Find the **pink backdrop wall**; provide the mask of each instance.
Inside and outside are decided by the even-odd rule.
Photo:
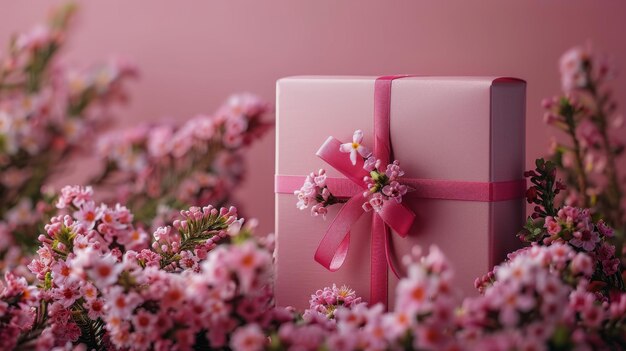
[[[139,1],[114,0],[110,1],[80,1],[82,12],[67,55],[73,63],[88,64],[114,53],[130,58],[140,66],[143,78],[132,87],[133,102],[123,115],[125,125],[170,116],[185,118],[199,112],[211,112],[230,92],[243,91],[254,92],[269,100],[274,100],[274,81],[282,76],[308,74],[376,75],[395,73],[411,73],[427,75],[511,75],[528,80],[527,124],[527,164],[545,151],[552,131],[544,128],[539,103],[542,97],[554,95],[560,89],[556,62],[559,55],[570,46],[591,40],[597,49],[614,55],[616,64],[626,71],[626,47],[623,36],[626,31],[626,3],[619,1],[581,1],[577,0],[527,1],[406,1],[402,2],[313,0],[309,1],[276,0],[272,1],[183,1],[149,0]],[[260,219],[263,232],[273,229],[273,157],[274,136],[272,132],[249,153],[249,179],[237,196],[245,201],[247,211]],[[49,5],[60,1],[36,2],[0,0],[0,51],[13,31],[26,29],[43,18]],[[626,75],[616,80],[618,100],[626,105]]]

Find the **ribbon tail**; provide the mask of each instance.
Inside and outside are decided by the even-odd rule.
[[[391,235],[390,228],[402,237],[406,237],[415,219],[415,213],[402,204],[394,201],[387,201],[376,217],[380,217],[381,221],[385,223],[384,228],[384,246],[386,262],[395,276],[400,279],[399,268],[398,270],[396,263],[396,258],[391,243]]]
[[[396,264],[396,258],[395,251],[393,251],[391,233],[386,226],[385,235],[385,249],[386,257],[388,265],[393,273],[396,277],[396,278],[400,279],[399,269]]]
[[[360,218],[364,211],[362,207],[363,199],[358,196],[354,196],[345,203],[336,216],[323,237],[315,253],[314,259],[331,272],[337,271],[343,264],[347,256],[349,245],[349,235],[351,226]]]
[[[386,237],[388,229],[381,217],[377,215],[374,215],[372,221],[371,251],[370,290],[370,305],[381,303],[385,306],[387,306],[388,300],[388,271],[386,259]]]
[[[378,213],[380,217],[388,226],[402,237],[406,237],[415,219],[415,213],[411,210],[401,203],[397,203],[396,201],[391,200],[385,202],[382,208]]]

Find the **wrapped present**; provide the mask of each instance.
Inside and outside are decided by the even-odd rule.
[[[320,288],[334,284],[350,286],[371,303],[392,303],[398,276],[405,274],[399,261],[417,245],[426,248],[436,244],[451,260],[456,272],[455,285],[467,294],[476,294],[473,281],[521,245],[515,234],[524,224],[524,207],[525,82],[516,78],[387,76],[381,77],[293,77],[279,80],[277,86],[276,207],[276,274],[275,297],[278,305],[306,308],[310,295]],[[318,205],[299,202],[294,193],[300,190],[310,173],[309,186],[318,186]],[[320,168],[327,172],[310,174]]]

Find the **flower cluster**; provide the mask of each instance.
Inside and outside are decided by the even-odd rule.
[[[372,211],[379,212],[386,201],[392,200],[398,203],[402,202],[402,196],[406,194],[409,189],[406,185],[400,183],[399,179],[404,175],[404,171],[400,168],[399,161],[395,160],[392,164],[382,166],[382,162],[374,157],[367,147],[362,144],[363,134],[362,130],[356,130],[353,135],[353,142],[340,145],[339,152],[348,153],[352,165],[356,166],[359,154],[363,159],[363,168],[370,174],[362,179],[367,190],[363,192],[363,197],[367,199],[362,206],[365,211]],[[332,194],[326,184],[326,172],[323,168],[316,173],[312,172],[306,179],[301,189],[294,192],[298,199],[296,206],[302,210],[312,205],[311,212],[313,216],[321,215],[325,218],[328,206],[338,203],[344,203],[344,199],[339,199]]]
[[[0,58],[0,194],[0,253],[4,253],[7,257],[14,256],[14,251],[22,248],[31,249],[36,245],[33,233],[45,221],[50,210],[50,196],[41,190],[49,180],[76,151],[88,148],[94,134],[105,126],[112,114],[112,107],[128,100],[125,85],[126,81],[137,76],[137,70],[127,62],[117,59],[91,69],[82,69],[64,64],[59,57],[68,36],[68,28],[75,11],[75,6],[69,5],[54,11],[47,24],[36,27],[30,31],[16,36],[5,56]]]
[[[157,228],[151,241],[144,231],[134,227],[132,214],[123,206],[95,205],[91,188],[65,187],[56,204],[61,213],[53,218],[39,237],[41,246],[29,267],[40,283],[30,287],[23,278],[16,278],[9,272],[6,277],[7,285],[0,296],[0,334],[6,336],[7,345],[30,347],[43,350],[64,346],[68,343],[83,344],[97,348],[145,350],[177,348],[183,350],[200,345],[218,348],[228,344],[230,336],[239,325],[253,323],[268,328],[274,322],[272,306],[272,254],[250,239],[238,245],[216,246],[221,242],[227,242],[243,233],[243,219],[237,219],[236,208],[193,207],[181,213],[181,219],[176,220],[173,227]]]
[[[385,201],[393,200],[399,203],[402,201],[402,196],[405,195],[408,189],[405,185],[399,183],[398,178],[403,176],[404,172],[400,168],[399,161],[395,160],[392,164],[386,165],[382,165],[381,161],[375,158],[367,147],[362,145],[363,133],[361,130],[356,130],[353,135],[353,139],[352,143],[345,143],[340,145],[340,152],[349,153],[352,164],[356,166],[357,160],[357,155],[361,155],[364,160],[363,168],[370,173],[370,176],[363,178],[367,188],[363,195],[367,200],[363,205],[363,210],[368,211],[373,210],[377,212],[381,210]]]
[[[579,46],[571,48],[562,55],[559,63],[559,67],[561,76],[561,83],[563,91],[568,92],[582,89],[586,89],[598,82],[609,80],[614,78],[615,74],[614,68],[609,64],[609,60],[604,57],[599,57],[593,53],[590,45],[585,46]]]
[[[334,318],[334,323],[328,323],[319,318],[306,318],[302,321],[284,323],[272,337],[271,344],[279,349],[293,349],[314,350],[322,348],[333,350],[383,350],[387,349],[428,350],[461,349],[461,345],[454,338],[455,327],[454,323],[456,302],[455,293],[451,287],[453,275],[447,260],[438,249],[432,247],[430,253],[423,257],[417,248],[412,258],[408,260],[408,277],[401,280],[396,291],[396,305],[393,311],[385,313],[382,305],[368,306],[363,303],[359,303],[337,307],[328,318]]]
[[[594,220],[590,209],[584,209],[568,206],[560,208],[555,206],[555,198],[560,191],[565,189],[561,182],[556,180],[556,166],[550,161],[539,159],[535,170],[526,172],[526,176],[530,177],[532,185],[528,189],[526,194],[528,202],[536,205],[524,228],[518,235],[524,241],[548,246],[554,243],[568,244],[576,251],[587,253],[594,260],[590,266],[592,273],[589,278],[594,282],[603,282],[605,295],[609,294],[612,289],[624,289],[621,264],[612,241],[615,236],[614,230],[603,220]]]
[[[363,303],[360,297],[356,295],[355,291],[346,286],[340,288],[333,284],[333,287],[328,287],[317,291],[311,296],[309,309],[305,311],[305,318],[307,315],[320,314],[329,319],[333,319],[335,315],[335,311],[340,307],[351,308],[358,304]]]
[[[557,243],[549,247],[535,245],[512,254],[509,259],[476,283],[483,294],[458,301],[456,292],[452,287],[453,272],[445,256],[434,247],[426,257],[415,253],[408,261],[409,276],[399,282],[396,292],[396,305],[393,311],[384,313],[382,305],[370,306],[359,304],[339,307],[325,319],[322,314],[314,314],[305,319],[284,322],[268,340],[252,337],[262,332],[245,329],[250,335],[250,347],[242,350],[283,349],[379,350],[390,349],[417,350],[528,350],[561,349],[620,349],[626,341],[626,294],[622,293],[614,296],[610,300],[596,293],[588,280],[591,275],[593,258],[584,252],[576,252],[571,246]]]
[[[363,210],[368,211],[374,210],[376,212],[381,210],[385,201],[393,200],[399,203],[402,201],[402,196],[406,194],[408,190],[407,186],[402,184],[398,181],[404,174],[399,165],[399,161],[395,160],[392,164],[386,165],[386,168],[381,167],[381,161],[369,156],[364,163],[364,169],[370,172],[370,176],[364,178],[368,190],[362,194],[367,200],[363,205]]]
[[[563,54],[560,61],[560,67],[563,95],[544,100],[543,105],[546,110],[545,119],[546,123],[559,129],[568,137],[569,142],[553,141],[550,152],[553,160],[563,175],[567,188],[564,201],[566,205],[588,208],[595,214],[601,214],[608,223],[619,231],[617,238],[620,242],[626,227],[626,221],[623,198],[625,185],[618,166],[624,150],[623,140],[619,141],[618,132],[623,125],[623,117],[617,110],[615,101],[609,83],[615,75],[614,69],[608,64],[608,60],[593,52],[590,46],[572,48]]]
[[[569,245],[556,243],[550,246],[532,246],[513,254],[511,259],[483,278],[477,280],[477,286],[484,292],[480,297],[465,299],[461,310],[460,325],[464,328],[459,333],[463,340],[477,349],[572,349],[611,349],[620,348],[626,340],[623,322],[626,317],[626,293],[617,294],[610,300],[594,291],[594,286],[588,282],[593,272],[594,259],[585,252],[578,252]]]
[[[462,299],[454,287],[453,269],[443,253],[434,246],[425,256],[418,247],[404,260],[409,274],[397,284],[394,310],[386,313],[382,305],[368,306],[350,288],[334,286],[317,291],[311,297],[309,309],[300,317],[292,309],[273,306],[271,239],[261,245],[253,240],[234,208],[193,207],[182,212],[173,225],[156,229],[151,237],[133,224],[133,216],[123,205],[109,206],[94,203],[92,189],[87,187],[65,187],[55,203],[60,213],[52,219],[39,239],[41,246],[29,267],[39,283],[33,285],[11,273],[5,275],[6,284],[0,293],[0,334],[8,348],[48,349],[78,347],[139,350],[160,349],[184,350],[229,347],[234,350],[326,349],[339,350],[405,349],[410,350],[565,349],[577,346],[592,349],[615,349],[626,343],[626,293],[613,290],[608,293],[602,283],[610,283],[608,258],[615,252],[604,242],[591,240],[576,242],[576,231],[592,230],[604,237],[612,236],[611,228],[601,222],[593,224],[588,211],[565,207],[545,219],[547,236],[539,243],[511,254],[508,260],[475,282],[482,296]],[[585,245],[593,241],[594,248]]]
[[[326,184],[326,172],[323,168],[317,172],[313,172],[307,176],[303,185],[300,189],[294,192],[298,199],[296,206],[301,210],[311,207],[311,216],[322,216],[324,219],[327,212],[327,207],[334,204],[344,202],[344,200],[336,198],[329,190]]]
[[[29,285],[23,277],[18,277],[12,273],[8,272],[4,275],[5,284],[0,283],[0,339],[2,342],[0,349],[5,350],[11,350],[16,348],[19,337],[30,329],[35,321],[35,316],[32,311],[37,305],[39,301],[39,295],[37,289]]]
[[[178,127],[172,124],[145,125],[121,132],[114,132],[103,136],[99,141],[99,153],[108,162],[101,175],[96,176],[92,182],[98,188],[114,187],[117,200],[122,200],[134,209],[139,221],[145,223],[157,216],[163,217],[159,224],[169,223],[175,212],[186,205],[199,205],[207,203],[226,204],[231,193],[243,179],[245,169],[241,151],[266,131],[270,124],[261,119],[269,110],[268,105],[253,95],[242,94],[233,96],[211,116],[205,115],[196,116]]]

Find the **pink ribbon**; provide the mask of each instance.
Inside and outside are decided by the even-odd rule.
[[[487,202],[506,201],[523,197],[526,190],[526,181],[522,179],[513,181],[495,182],[479,182],[409,178],[402,178],[401,183],[410,187],[412,191],[404,195],[417,198]],[[333,177],[327,177],[326,184],[333,195],[339,198],[349,198],[358,193],[362,194],[362,187],[345,178]],[[275,192],[281,194],[291,194],[300,189],[307,176],[295,175],[275,175]]]
[[[406,236],[415,218],[415,214],[405,206],[394,201],[385,201],[381,210],[375,213],[372,218],[370,289],[370,303],[374,304],[380,302],[386,305],[388,298],[387,290],[388,274],[387,266],[391,268],[394,273],[398,277],[390,249],[390,227],[402,237]],[[362,205],[365,199],[358,194],[349,199],[336,216],[321,241],[314,256],[316,261],[331,271],[338,270],[346,259],[350,238],[350,228],[360,217],[364,212]],[[383,165],[389,164],[391,159],[390,124],[391,86],[393,80],[404,76],[386,76],[378,78],[375,82],[374,99],[374,143],[373,156],[381,161]],[[355,184],[367,190],[363,179],[369,175],[367,171],[363,169],[363,160],[359,159],[356,166],[350,163],[348,157],[340,152],[340,142],[331,137],[321,147],[317,155],[344,175]]]
[[[364,160],[358,158],[356,166],[352,164],[346,154],[339,151],[341,142],[330,136],[317,152],[318,156],[341,173],[347,178],[327,178],[327,184],[330,190],[336,197],[349,198],[333,220],[315,252],[315,260],[330,271],[336,271],[341,267],[347,256],[350,240],[350,228],[364,213],[362,206],[365,199],[362,195],[366,187],[363,178],[370,175],[363,167]],[[370,304],[380,303],[387,304],[388,266],[398,276],[391,248],[390,228],[402,237],[406,236],[415,218],[414,212],[401,203],[393,201],[385,201],[382,210],[374,214],[372,219],[370,289]],[[403,179],[402,183],[416,190],[405,195],[414,195],[424,198],[474,201],[501,201],[523,197],[526,185],[525,179],[506,182],[472,182],[445,180],[417,179]],[[390,138],[390,122],[391,88],[393,80],[410,76],[382,76],[375,81],[374,102],[374,143],[373,156],[381,161],[383,165],[389,164],[392,158],[392,148]],[[305,180],[305,176],[276,175],[275,187],[276,193],[291,193],[299,189]]]

